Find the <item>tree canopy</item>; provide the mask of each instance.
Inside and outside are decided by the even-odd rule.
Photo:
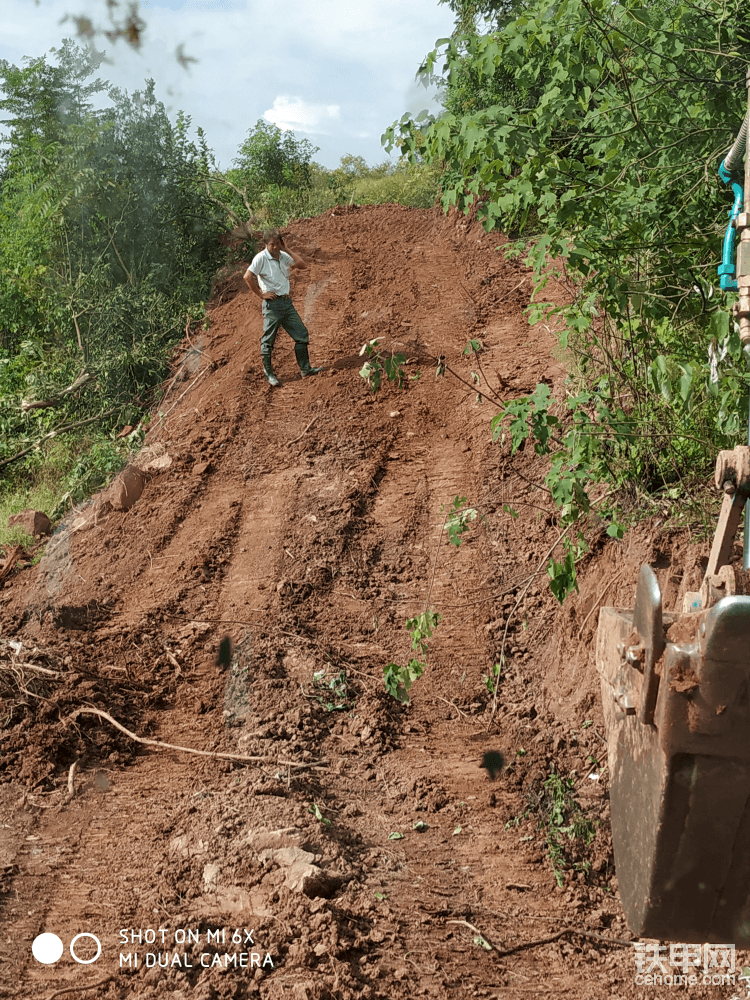
[[[722,238],[732,198],[716,171],[740,127],[747,105],[745,76],[750,58],[750,8],[741,0],[662,0],[646,6],[639,0],[527,0],[509,5],[450,0],[459,22],[454,36],[439,41],[419,72],[442,75],[446,90],[445,113],[419,122],[407,115],[387,130],[383,141],[407,155],[443,165],[443,206],[469,211],[476,207],[487,229],[499,228],[516,237],[508,252],[526,251],[536,271],[538,318],[550,261],[563,260],[573,302],[557,312],[573,378],[564,424],[571,429],[553,467],[563,507],[571,518],[586,505],[586,484],[611,478],[632,490],[666,488],[694,473],[704,476],[717,447],[732,445],[746,422],[748,377],[726,298],[715,293]],[[554,402],[540,395],[527,402],[525,413],[539,429]],[[558,447],[548,435],[536,443],[546,451]],[[482,29],[475,15],[490,15]]]
[[[116,420],[144,403],[164,373],[164,349],[185,326],[186,313],[206,298],[222,253],[217,237],[223,228],[223,215],[206,196],[199,181],[210,156],[204,142],[189,139],[190,120],[180,113],[172,125],[149,80],[143,91],[129,95],[93,77],[102,60],[66,39],[52,64],[45,59],[27,60],[23,68],[0,62],[1,109],[10,128],[0,178],[0,421],[0,460],[21,436],[40,432],[61,416],[76,419],[106,408]],[[53,409],[20,406],[53,395],[85,371],[90,378]],[[110,102],[104,110],[94,110],[93,97],[104,93]]]

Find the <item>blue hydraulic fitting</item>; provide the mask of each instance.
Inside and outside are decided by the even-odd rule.
[[[720,287],[722,291],[737,291],[738,287],[735,275],[735,257],[736,219],[742,210],[744,202],[744,190],[742,184],[735,180],[725,166],[725,161],[722,161],[718,172],[721,179],[727,184],[731,184],[735,199],[733,206],[729,213],[729,224],[726,231],[723,244],[722,264],[718,267],[718,274],[720,278]]]

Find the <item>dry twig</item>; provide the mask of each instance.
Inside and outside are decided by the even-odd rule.
[[[568,927],[548,936],[521,943],[509,949],[499,950],[492,943],[486,934],[469,922],[462,920],[447,920],[448,924],[457,924],[465,926],[484,940],[497,957],[502,957],[516,953],[520,951],[554,942],[564,936],[569,935],[578,936],[612,946],[625,947],[632,947],[635,942],[629,940],[609,937],[577,928]]]
[[[316,414],[304,429],[300,435],[291,441],[287,442],[288,446],[294,445],[302,439],[318,418],[319,414]]]
[[[110,975],[103,979],[95,982],[89,985],[80,985],[61,989],[51,994],[47,998],[47,1000],[53,1000],[57,997],[68,993],[90,991],[96,989],[113,981],[114,976]]]
[[[15,569],[16,564],[24,555],[24,546],[17,544],[10,551],[6,556],[5,563],[0,570],[0,583]]]
[[[165,644],[163,648],[164,648],[166,656],[169,661],[175,668],[177,672],[178,676],[182,674],[182,670],[181,666],[179,662],[174,655]]]
[[[500,664],[504,667],[506,642],[510,623],[518,607],[528,591],[532,581],[541,571],[543,567],[552,554],[559,543],[563,541],[568,532],[577,522],[571,522],[560,534],[550,548],[545,554],[539,564],[534,574],[532,574],[523,590],[519,595],[513,608],[507,618],[505,626],[499,659]],[[488,729],[492,726],[496,712],[497,706],[497,699],[499,684],[495,684],[491,717]]]
[[[211,364],[202,369],[196,377],[175,401],[167,412],[163,414],[159,414],[159,425],[156,432],[157,435],[165,426],[166,419],[172,411],[189,391],[193,388],[202,377],[212,370]]]
[[[451,702],[441,696],[436,696],[438,700],[443,702],[450,707],[455,709],[459,715],[468,720],[471,721],[470,717],[466,713],[462,712],[454,702]]]
[[[566,935],[578,936],[609,945],[621,947],[632,947],[635,942],[624,939],[613,938],[575,928],[566,928],[562,930],[544,938],[523,942],[512,948],[496,952],[497,957],[501,957],[513,954],[519,951],[553,942]]]
[[[563,540],[572,527],[579,523],[580,516],[564,529],[542,559],[537,568],[518,598],[506,621],[500,653],[499,662],[504,666],[505,661],[504,657],[509,625],[519,605],[525,596],[535,576],[540,573],[545,563],[551,556],[555,549]],[[497,698],[499,685],[496,685],[493,700],[492,712],[488,729],[492,726],[497,707]],[[615,491],[611,489],[590,505],[592,509]]]
[[[106,720],[121,732],[139,744],[212,758],[231,760],[240,762],[273,763],[292,768],[318,768],[324,760],[308,763],[300,763],[267,756],[244,755],[213,751],[208,751],[171,744],[156,740],[140,737],[124,727],[106,712],[92,707],[80,707],[62,720],[64,724],[72,721],[82,714],[94,715]]]
[[[257,627],[264,632],[275,632],[308,642],[314,641],[308,637],[269,626],[257,622],[250,622],[245,620],[193,618],[189,616],[181,615],[164,610],[164,614],[187,623],[204,624],[240,625]],[[257,613],[267,617],[267,612],[258,610]],[[256,609],[248,609],[251,613]]]
[[[76,760],[71,764],[68,775],[67,790],[66,801],[70,801],[75,795],[75,777],[79,762]]]
[[[472,924],[462,919],[458,919],[454,920],[448,920],[447,923],[452,924],[464,925],[484,940],[491,950],[496,951],[495,947],[485,934]]]

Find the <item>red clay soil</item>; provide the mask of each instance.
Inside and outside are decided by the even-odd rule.
[[[585,1000],[669,996],[668,987],[636,986],[634,954],[618,898],[611,847],[605,746],[592,646],[600,603],[632,604],[639,565],[653,562],[671,604],[697,581],[704,552],[646,526],[613,543],[595,521],[587,527],[591,552],[580,564],[581,590],[560,609],[546,587],[546,556],[560,531],[544,483],[545,459],[491,441],[490,422],[499,406],[471,389],[473,360],[462,353],[470,338],[481,339],[483,377],[505,401],[545,381],[561,393],[565,376],[548,327],[526,325],[531,276],[474,223],[429,211],[355,206],[292,225],[288,241],[311,265],[294,278],[293,297],[311,332],[311,360],[325,369],[318,378],[299,379],[290,339],[282,332],[274,356],[283,387],[271,390],[259,365],[260,309],[236,271],[219,283],[207,331],[195,330],[184,344],[145,443],[164,466],[150,469],[140,499],[127,511],[102,501],[69,517],[38,564],[9,577],[0,595],[3,783],[0,787],[0,992],[5,996],[120,998],[316,1000],[560,996]],[[543,827],[545,781],[553,772],[567,780],[597,835],[564,842],[557,884]],[[398,703],[384,689],[383,667],[414,655],[405,621],[429,605],[443,616],[409,706]],[[359,374],[362,343],[375,337],[406,355],[405,383],[372,393]],[[447,508],[458,495],[482,512],[455,547],[444,529]],[[34,960],[30,944],[42,931],[58,934],[66,950],[55,965]],[[89,964],[74,961],[67,947],[83,932],[99,937],[102,954]],[[506,624],[508,639],[495,716],[483,678],[498,660]],[[205,756],[140,744],[90,708],[105,712],[137,737],[210,752]],[[479,764],[487,750],[501,752],[507,765],[494,780]],[[690,997],[732,997],[733,987],[697,987]],[[82,961],[95,956],[95,939],[84,936],[73,947]],[[440,354],[460,378],[435,376]]]

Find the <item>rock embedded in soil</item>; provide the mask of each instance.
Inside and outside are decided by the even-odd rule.
[[[36,537],[40,537],[51,534],[52,530],[52,524],[46,513],[28,508],[8,518],[8,527],[18,527],[28,534]]]
[[[109,491],[109,499],[114,510],[126,511],[131,509],[141,496],[145,485],[145,477],[142,471],[136,466],[131,464],[126,467],[118,476]]]

